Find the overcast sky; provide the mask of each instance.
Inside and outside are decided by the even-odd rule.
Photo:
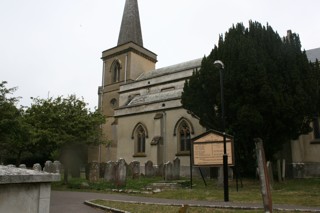
[[[97,88],[101,83],[102,69],[101,52],[117,45],[118,37],[125,0],[0,0],[0,81],[8,81],[8,87],[19,87],[14,96],[22,96],[20,104],[29,106],[31,102],[30,97],[46,98],[50,96],[56,97],[60,95],[66,96],[73,94],[83,98],[88,103],[90,108],[97,106]],[[157,68],[163,67],[198,58],[208,55],[218,40],[219,34],[224,34],[234,23],[243,22],[247,27],[249,20],[257,21],[265,25],[269,23],[281,36],[285,36],[288,29],[299,34],[303,49],[311,49],[320,47],[320,0],[188,0],[138,0],[144,47],[157,54],[158,58]]]

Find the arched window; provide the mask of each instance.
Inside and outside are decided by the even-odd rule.
[[[115,60],[112,64],[111,69],[112,79],[112,83],[119,82],[120,80],[120,75],[121,65],[119,60]]]
[[[118,107],[117,106],[117,101],[114,97],[110,102],[111,109],[112,108]]]
[[[139,122],[140,123],[137,123],[133,129],[131,138],[134,140],[134,150],[133,157],[146,157],[146,138],[148,138],[148,131],[145,125],[144,124]]]
[[[136,130],[136,153],[145,153],[145,143],[146,139],[145,141],[146,136],[144,128],[142,126],[138,126],[138,128]]]
[[[185,120],[182,120],[179,125],[178,128],[178,133],[179,131],[178,138],[178,151],[181,152],[188,152],[190,151],[191,143],[190,128],[188,124]]]

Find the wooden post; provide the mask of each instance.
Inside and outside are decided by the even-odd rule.
[[[273,212],[272,205],[272,200],[271,195],[270,184],[269,180],[268,171],[266,165],[265,155],[263,147],[263,143],[261,139],[259,138],[255,138],[257,139],[254,139],[256,147],[257,162],[258,164],[259,172],[259,176],[261,188],[261,190],[263,202],[265,213],[271,213]]]

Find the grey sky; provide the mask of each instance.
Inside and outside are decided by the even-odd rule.
[[[9,87],[19,86],[15,95],[24,97],[19,104],[30,105],[30,97],[43,97],[74,94],[83,98],[91,108],[97,105],[97,88],[101,83],[102,67],[101,52],[112,47],[116,46],[120,27],[125,0],[0,0],[0,81],[7,80]],[[144,47],[157,54],[158,58],[157,68],[190,60],[208,55],[213,47],[217,42],[219,34],[223,34],[235,23],[242,22],[247,26],[249,20],[257,21],[265,25],[269,23],[281,36],[285,36],[288,29],[299,34],[304,49],[311,49],[320,47],[320,11],[320,1],[315,0],[175,0],[138,0]]]

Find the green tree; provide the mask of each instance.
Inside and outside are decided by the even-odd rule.
[[[31,148],[29,141],[28,132],[28,128],[25,124],[23,118],[23,108],[19,108],[15,105],[18,103],[19,99],[18,97],[12,97],[13,93],[16,91],[17,87],[11,88],[6,87],[7,82],[3,80],[0,84],[0,162],[5,163],[14,163],[19,166],[23,153],[29,152]]]
[[[65,175],[64,179],[67,183],[68,179],[69,170],[73,169],[86,161],[87,146],[90,145],[102,143],[101,138],[101,131],[99,126],[105,122],[105,117],[96,109],[93,113],[86,107],[86,103],[82,100],[78,99],[74,94],[65,98],[61,97],[44,99],[34,98],[31,107],[26,110],[26,119],[28,123],[32,128],[32,132],[31,133],[33,142],[37,145],[39,151],[47,154],[47,156],[58,157],[64,166]]]
[[[285,38],[281,38],[269,25],[263,27],[260,23],[250,21],[248,29],[241,23],[234,26],[227,31],[224,37],[220,36],[218,44],[208,57],[204,57],[199,71],[193,73],[192,77],[185,82],[184,90],[182,96],[182,104],[184,108],[190,111],[200,118],[200,123],[207,128],[221,130],[221,103],[220,94],[219,71],[214,65],[214,60],[221,60],[225,63],[224,76],[224,86],[225,112],[227,133],[235,135],[235,149],[238,157],[238,161],[246,172],[254,172],[254,145],[253,138],[258,137],[262,138],[264,142],[267,158],[271,160],[275,153],[281,149],[283,144],[301,135],[310,131],[310,122],[317,111],[319,96],[319,68],[312,68],[304,51],[302,51],[299,36],[293,32]]]

